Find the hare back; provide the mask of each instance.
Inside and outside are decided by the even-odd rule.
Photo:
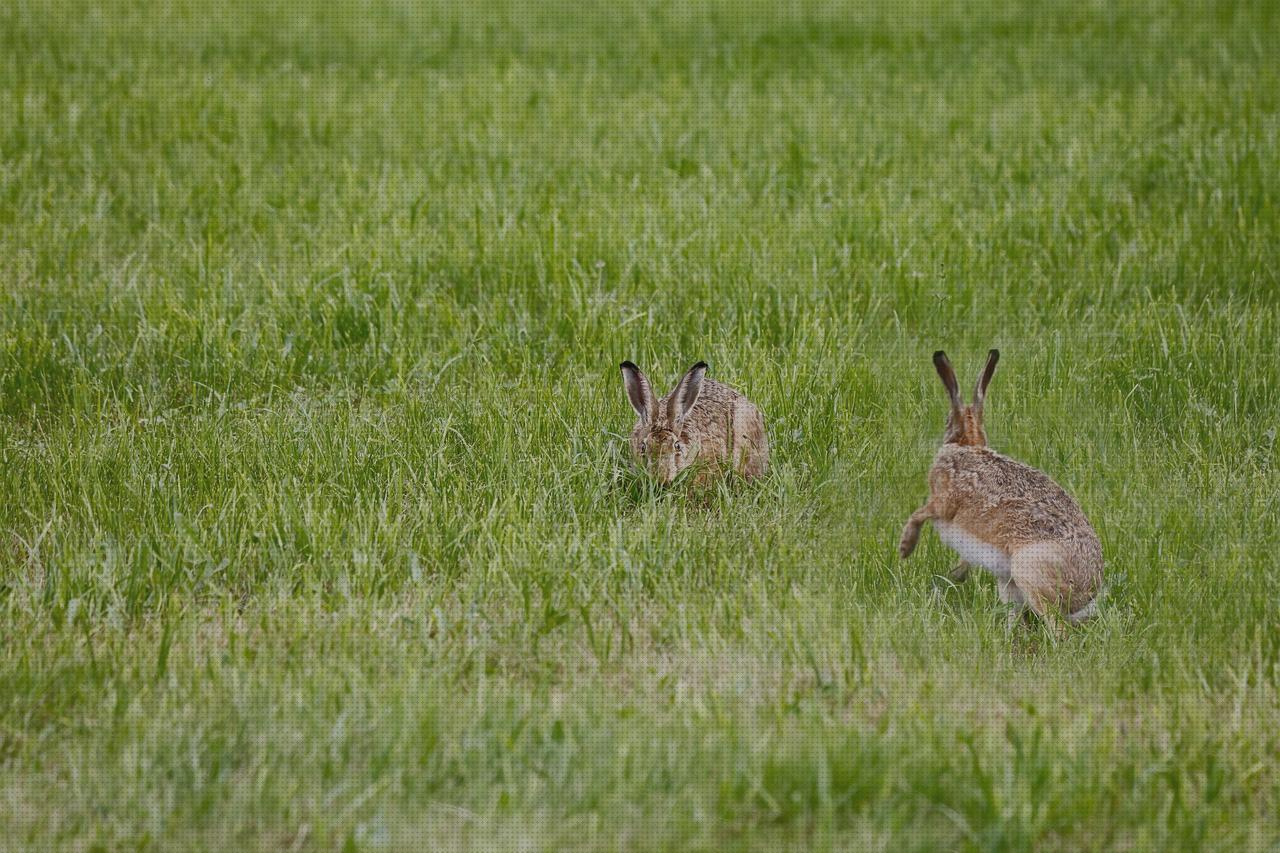
[[[740,474],[749,478],[767,474],[769,463],[769,446],[763,416],[759,409],[745,397],[739,396],[733,407],[732,452],[734,469]]]
[[[981,541],[994,544],[1010,554],[1021,547],[1035,543],[1059,542],[1078,559],[1101,566],[1101,547],[1093,528],[1073,497],[1043,472],[984,447],[946,445],[939,451],[930,474],[931,503],[935,521],[951,522]]]

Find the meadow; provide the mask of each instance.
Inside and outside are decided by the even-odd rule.
[[[0,6],[0,848],[94,850],[1066,850],[1275,849],[1280,842],[1280,476],[1280,6],[1272,2],[1040,2],[531,2],[21,0]],[[1059,641],[1035,626],[1010,632],[990,577],[946,584],[953,557],[928,528],[910,562],[894,551],[905,518],[921,503],[947,406],[929,355],[946,348],[968,390],[990,346],[1003,352],[985,414],[992,446],[1049,472],[1078,498],[1103,540],[1109,585],[1100,617]],[[617,367],[633,359],[665,390],[696,360],[760,404],[770,429],[774,469],[763,482],[657,489],[631,466],[624,440],[634,422]]]

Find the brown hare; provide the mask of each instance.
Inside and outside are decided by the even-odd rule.
[[[638,462],[661,483],[668,484],[682,471],[695,463],[705,463],[706,467],[697,477],[704,484],[726,464],[747,479],[767,473],[769,451],[763,417],[756,406],[736,390],[705,377],[707,366],[704,361],[693,365],[670,394],[660,399],[656,398],[648,380],[634,363],[623,361],[621,371],[628,398],[639,419],[630,436],[631,449]]]
[[[930,496],[926,504],[911,515],[900,540],[899,555],[905,560],[916,547],[923,522],[931,521],[941,540],[960,555],[961,561],[950,577],[963,581],[971,565],[981,565],[996,575],[1001,600],[1014,605],[1009,622],[1014,625],[1030,607],[1056,636],[1062,632],[1059,614],[1074,625],[1093,617],[1103,577],[1103,555],[1098,537],[1076,501],[1045,473],[988,449],[983,424],[983,402],[1000,354],[992,348],[969,407],[963,404],[954,371],[943,351],[935,352],[933,362],[951,400],[943,441],[929,473]]]

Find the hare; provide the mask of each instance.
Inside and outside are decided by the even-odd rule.
[[[769,452],[764,420],[758,408],[744,396],[730,387],[705,377],[707,365],[701,361],[691,367],[671,393],[660,399],[655,398],[649,381],[634,363],[623,361],[621,371],[628,398],[639,417],[630,437],[631,450],[638,463],[663,484],[671,483],[680,472],[696,463],[709,463],[697,479],[704,484],[725,462],[747,479],[767,473]]]
[[[1094,616],[1103,575],[1103,556],[1099,538],[1075,500],[1045,473],[988,449],[983,423],[983,400],[1000,355],[993,348],[974,392],[972,406],[963,405],[954,371],[943,351],[934,352],[933,362],[951,400],[943,441],[929,473],[930,498],[910,516],[899,541],[900,558],[907,559],[917,544],[922,524],[930,520],[942,541],[960,554],[961,562],[950,575],[956,581],[964,580],[971,565],[982,565],[997,577],[1001,600],[1014,605],[1009,624],[1019,622],[1028,607],[1042,617],[1054,635],[1061,635],[1060,613],[1070,624],[1078,624]]]

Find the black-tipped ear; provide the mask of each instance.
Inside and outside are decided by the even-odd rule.
[[[647,421],[651,419],[652,414],[655,410],[656,404],[649,382],[645,376],[635,364],[629,361],[623,361],[620,366],[622,375],[628,398],[633,408],[642,420]]]
[[[982,408],[988,386],[993,376],[999,357],[999,351],[994,348],[990,350],[986,366],[977,383],[974,394],[974,407],[978,409]]]
[[[673,424],[687,417],[697,401],[708,365],[703,360],[693,365],[680,381],[669,400],[669,419]]]
[[[958,411],[963,408],[963,403],[961,398],[955,373],[944,351],[939,350],[934,353],[933,360],[936,370],[948,393],[951,402],[952,408]]]

